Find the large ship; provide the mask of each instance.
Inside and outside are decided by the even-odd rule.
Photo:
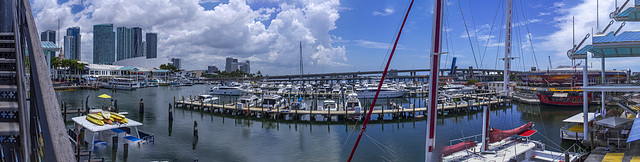
[[[542,104],[554,106],[574,106],[578,107],[583,105],[583,91],[579,88],[574,87],[570,88],[551,88],[547,91],[539,92],[537,96]],[[592,98],[592,94],[588,94],[588,102],[591,102]]]

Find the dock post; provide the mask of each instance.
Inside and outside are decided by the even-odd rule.
[[[67,112],[68,106],[67,108],[67,103],[63,101],[64,106],[64,110],[63,121],[67,122],[66,121],[67,117]]]
[[[139,112],[140,114],[144,114],[144,105],[142,97],[140,100]],[[117,111],[117,108],[116,109]]]
[[[118,103],[117,105],[117,100],[118,99],[114,100],[113,107],[114,105],[115,112],[119,112]]]
[[[198,137],[198,126],[197,121],[194,121],[194,134],[193,132],[194,137]]]
[[[173,121],[173,115],[172,106],[173,105],[169,104],[168,112],[169,116],[169,121]]]
[[[174,108],[176,105],[176,97],[174,95],[173,100]]]
[[[128,157],[128,143],[124,143],[123,146],[123,157],[126,157],[124,158]]]
[[[114,154],[117,153],[118,143],[118,138],[119,137],[116,136],[112,137],[112,151]]]

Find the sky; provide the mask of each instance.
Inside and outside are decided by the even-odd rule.
[[[144,32],[158,32],[158,58],[182,58],[182,69],[206,70],[208,66],[214,65],[221,69],[225,67],[225,58],[232,57],[242,61],[251,60],[251,73],[260,72],[267,75],[300,74],[300,44],[302,44],[302,56],[305,74],[318,73],[383,70],[400,25],[411,0],[208,0],[31,0],[32,9],[39,32],[50,29],[65,32],[66,28],[79,26],[82,34],[82,61],[92,62],[93,48],[93,24],[113,23],[115,27],[142,27]],[[571,65],[572,61],[566,55],[567,51],[587,34],[604,29],[610,20],[608,16],[615,8],[615,0],[513,0],[513,58],[512,69],[521,71],[536,67],[543,69],[560,65]],[[442,50],[449,53],[442,57],[441,68],[450,68],[452,57],[457,57],[456,65],[460,68],[503,69],[504,45],[504,20],[505,0],[446,0]],[[391,69],[428,69],[429,63],[433,8],[433,0],[420,0],[415,2],[409,14],[390,65]],[[634,64],[637,58],[614,58],[605,60],[606,69],[640,69],[640,64]],[[637,30],[640,26],[639,22],[628,22],[621,31]],[[601,68],[601,60],[589,59],[589,66]],[[616,21],[607,32],[615,30],[621,25]],[[63,42],[62,35],[58,33],[58,42]],[[592,43],[589,37],[582,46]],[[634,6],[633,1],[625,7]],[[625,1],[619,0],[618,7]]]

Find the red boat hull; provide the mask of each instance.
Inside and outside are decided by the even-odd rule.
[[[546,105],[559,106],[564,106],[575,107],[582,106],[583,104],[583,96],[581,95],[577,96],[557,97],[552,97],[552,95],[544,94],[538,94],[538,97],[541,103]],[[588,102],[591,102],[591,94],[588,94]]]

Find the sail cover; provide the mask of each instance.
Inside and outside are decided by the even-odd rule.
[[[526,124],[514,129],[508,130],[501,130],[493,128],[491,129],[489,133],[490,139],[490,143],[492,143],[497,142],[501,140],[523,132],[528,130],[532,127],[533,123],[534,122],[530,122]]]
[[[455,145],[449,146],[445,146],[442,152],[443,156],[447,156],[459,151],[469,148],[475,147],[477,144],[477,142],[469,141],[465,141],[467,142],[462,142]]]

